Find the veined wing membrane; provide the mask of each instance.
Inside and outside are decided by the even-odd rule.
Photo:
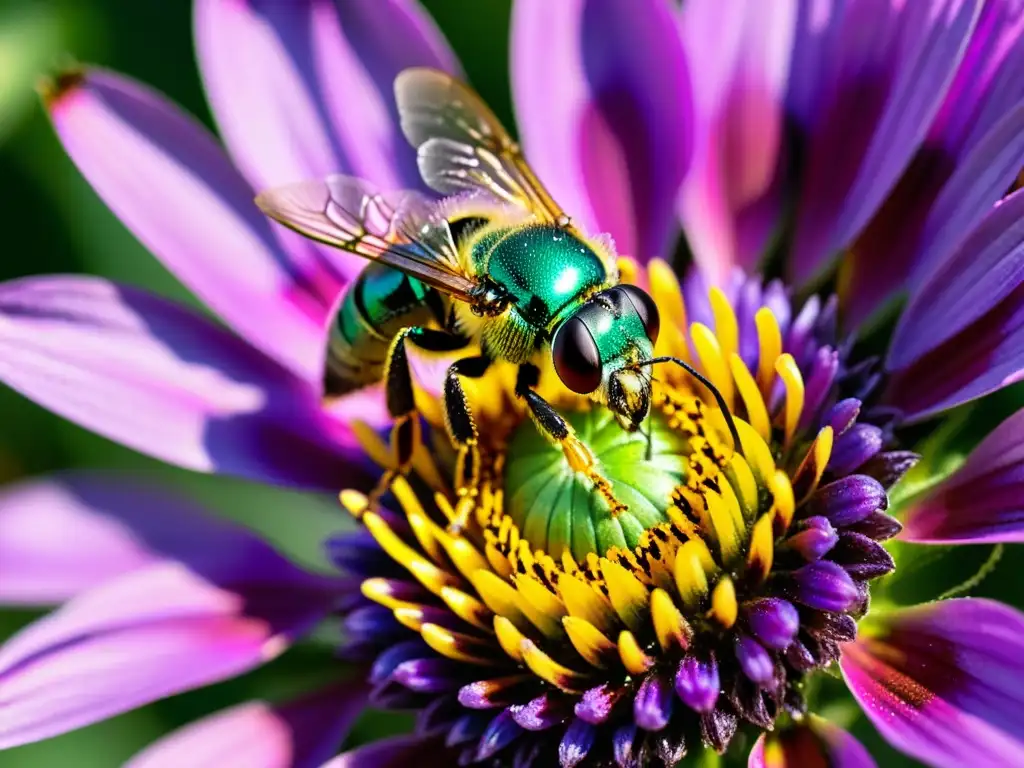
[[[412,190],[384,194],[367,182],[353,177],[335,175],[321,181],[302,182],[263,192],[255,200],[263,212],[287,227],[320,242],[396,268],[452,296],[468,302],[476,281],[462,270],[447,221],[434,214],[430,200]]]
[[[543,186],[526,163],[519,147],[511,138],[493,113],[471,89],[446,73],[430,69],[416,68],[402,72],[395,81],[395,91],[403,132],[412,145],[417,148],[420,172],[427,184],[442,194],[483,190],[501,201],[524,209],[540,220],[567,226],[569,219]]]

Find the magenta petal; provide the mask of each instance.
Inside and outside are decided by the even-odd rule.
[[[682,8],[683,37],[693,77],[694,125],[694,163],[684,182],[681,204],[682,221],[697,264],[717,285],[725,284],[733,267],[754,268],[777,224],[783,201],[782,171],[784,155],[786,92],[798,6],[789,0],[767,3],[762,0],[689,0]]]
[[[411,0],[197,0],[195,7],[195,37],[200,66],[212,109],[233,157],[254,185],[264,188],[341,172],[367,178],[387,189],[420,186],[414,153],[401,135],[395,116],[393,85],[396,74],[410,66],[427,66],[456,72],[458,65],[442,36],[423,9]]]
[[[901,539],[924,543],[945,543],[1024,542],[1024,410],[1020,410],[1005,421],[974,449],[963,466],[942,482],[911,502],[903,517],[904,530],[900,535]]]
[[[275,597],[274,580],[230,588],[217,586],[178,563],[166,562],[152,565],[107,582],[71,600],[60,609],[17,633],[0,650],[0,749],[56,735],[173,694],[239,674],[277,656],[294,636],[326,613],[335,595],[325,582],[314,596],[289,587]]]
[[[254,768],[316,768],[334,753],[365,705],[366,691],[362,685],[327,690],[282,705],[254,702],[239,705],[186,726],[161,739],[131,759],[124,768],[221,768],[232,765]]]
[[[320,768],[407,768],[412,765],[422,768],[446,768],[455,764],[455,760],[451,752],[443,748],[442,744],[435,739],[406,736],[399,736],[376,741],[346,752],[327,762]]]
[[[0,603],[34,605],[62,602],[91,587],[154,562],[156,558],[126,527],[77,495],[66,483],[59,480],[28,481],[6,489],[0,495]],[[108,489],[113,506],[151,511],[158,515],[167,507],[177,505],[164,503],[160,494],[133,493],[111,484]],[[58,535],[60,531],[74,531],[74,536]]]
[[[287,252],[253,202],[255,193],[207,131],[159,95],[121,76],[92,70],[68,80],[48,104],[53,121],[64,147],[86,178],[119,218],[171,271],[250,342],[310,381],[320,383],[326,322],[345,277],[316,256],[315,248],[292,238],[295,247]]]
[[[881,734],[895,747],[933,766],[953,768],[970,765],[1024,765],[1024,614],[994,601],[979,599],[952,599],[885,615],[880,633],[844,645],[841,667],[851,691]]]
[[[689,76],[675,16],[669,3],[656,0],[521,0],[514,5],[512,36],[512,84],[521,136],[530,162],[563,208],[591,233],[608,232],[614,238],[619,252],[643,259],[664,255],[675,228],[675,206],[679,188],[690,161],[691,112]]]
[[[808,134],[805,172],[798,207],[793,260],[789,265],[792,280],[803,282],[815,275],[864,227],[902,174],[925,136],[961,60],[980,5],[979,0],[927,0],[905,3],[888,0],[861,0],[826,12],[807,11],[820,17],[801,29],[794,47],[801,48],[805,34],[828,42],[826,47],[816,48],[819,58],[812,70],[818,77],[813,87],[801,82],[801,89],[813,93],[803,128]],[[799,56],[792,69],[807,67]]]
[[[239,590],[245,585],[260,585],[258,589],[247,589],[251,608],[263,599],[263,608],[272,608],[273,584],[281,590],[293,590],[299,603],[307,596],[319,603],[337,582],[309,574],[296,567],[250,530],[217,517],[165,488],[124,475],[96,474],[82,472],[12,486],[0,496],[0,602],[34,604],[63,601],[105,582],[162,561],[177,561],[209,582]],[[73,536],[61,535],[63,531],[75,531]]]
[[[827,766],[831,768],[875,768],[876,763],[862,744],[845,730],[819,717],[812,715],[799,724],[792,724],[771,734],[761,734],[749,755],[748,768],[808,768],[812,766]]]
[[[16,280],[0,286],[0,379],[42,405],[90,429],[160,459],[198,471],[227,473],[274,483],[329,489],[367,481],[356,459],[355,442],[347,428],[321,411],[317,392],[236,337],[195,313],[138,290],[91,277],[51,276]]]
[[[959,246],[953,256],[914,292],[896,330],[886,365],[893,376],[887,398],[890,404],[903,409],[910,419],[918,419],[963,403],[1017,381],[1024,370],[1024,190],[1005,198]]]

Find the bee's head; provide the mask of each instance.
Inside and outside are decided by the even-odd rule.
[[[590,298],[559,325],[552,341],[552,356],[555,370],[564,385],[574,392],[591,396],[596,401],[605,403],[626,430],[636,431],[650,410],[651,382],[649,373],[636,364],[651,357],[660,326],[658,310],[652,299],[640,288],[630,285],[621,285],[604,290]]]

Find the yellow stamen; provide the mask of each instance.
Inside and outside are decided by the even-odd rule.
[[[520,644],[520,649],[523,661],[534,674],[562,690],[571,693],[582,693],[586,688],[585,682],[587,676],[564,666],[555,661],[528,639],[523,639]]]
[[[424,624],[419,631],[427,645],[440,654],[457,661],[478,665],[489,666],[494,665],[494,659],[487,656],[489,649],[488,644],[476,638],[433,624]]]
[[[363,494],[355,490],[345,489],[339,495],[339,500],[343,507],[357,520],[361,520],[363,515],[369,509],[369,499]]]
[[[394,596],[390,580],[382,578],[367,578],[360,585],[360,589],[362,594],[369,599],[391,610],[412,605],[406,601],[398,599]]]
[[[615,562],[601,558],[601,571],[604,577],[612,607],[627,626],[635,631],[641,631],[647,618],[648,604],[648,591],[643,584],[621,565]]]
[[[402,541],[376,513],[368,512],[363,515],[363,521],[367,529],[382,548],[392,559],[405,567],[430,591],[439,595],[442,588],[446,586],[458,586],[459,582],[457,578],[427,561],[417,552]]]
[[[656,637],[663,651],[668,652],[686,649],[693,634],[693,630],[677,608],[669,594],[665,590],[658,588],[651,593],[651,615]]]
[[[353,434],[363,452],[378,466],[387,468],[392,467],[393,463],[391,450],[387,443],[380,437],[377,432],[364,422],[359,420],[354,420],[351,424]]]
[[[534,625],[545,635],[549,637],[559,637],[562,633],[561,619],[565,614],[565,606],[532,576],[526,575],[520,575],[515,581],[520,597],[519,604],[522,610]]]
[[[761,517],[753,527],[751,534],[748,558],[748,574],[752,575],[756,583],[761,583],[767,578],[772,566],[774,549],[773,540],[773,528],[774,514],[770,512]]]
[[[705,569],[702,564],[698,545],[694,539],[683,544],[676,553],[674,568],[675,583],[685,607],[691,611],[697,610],[707,595],[709,587]]]
[[[805,501],[816,489],[828,463],[833,445],[833,429],[829,426],[825,426],[818,434],[809,449],[803,461],[792,476],[792,488],[794,497],[799,504]]]
[[[445,587],[442,591],[440,596],[451,611],[457,616],[468,623],[480,629],[490,632],[494,615],[483,603],[463,591],[450,587]]]
[[[526,638],[514,624],[505,617],[499,615],[494,617],[494,631],[499,644],[504,651],[513,661],[522,662],[521,644]]]
[[[620,634],[618,640],[618,650],[623,665],[631,675],[641,675],[645,673],[653,666],[654,662],[640,647],[634,635],[629,630],[623,630]]]
[[[601,632],[590,623],[582,619],[570,616],[566,616],[562,621],[567,635],[571,643],[583,659],[593,666],[607,669],[609,658],[615,659],[616,646]]]
[[[690,330],[692,339],[702,366],[707,376],[719,390],[728,406],[732,409],[734,390],[734,386],[730,370],[718,340],[712,331],[706,326],[701,323],[693,323]]]
[[[616,626],[618,620],[614,611],[606,598],[588,584],[572,575],[564,574],[559,578],[558,589],[569,615],[585,620],[602,631],[609,631]]]
[[[720,495],[709,489],[705,493],[704,498],[707,504],[707,509],[711,525],[706,527],[713,531],[721,552],[722,561],[728,565],[736,558],[740,551],[740,537],[743,532],[742,528],[737,529],[737,523]]]
[[[770,448],[751,426],[741,419],[736,419],[735,424],[743,446],[743,453],[758,482],[764,484],[774,475],[775,465]]]
[[[774,381],[776,359],[782,354],[782,341],[781,332],[776,318],[771,310],[766,307],[762,307],[755,314],[755,324],[757,329],[759,344],[758,382],[765,402],[770,399],[772,386]]]
[[[511,621],[519,628],[525,630],[531,625],[521,608],[519,593],[508,583],[489,571],[480,570],[470,578],[473,586],[483,602],[497,617],[504,617]]]
[[[805,393],[802,375],[793,357],[788,353],[780,356],[776,362],[776,371],[783,381],[786,393],[784,418],[785,438],[784,447],[788,450],[792,443],[793,437],[797,429],[804,405]]]
[[[711,601],[712,605],[709,617],[726,629],[730,628],[735,624],[738,614],[738,603],[734,584],[728,576],[723,576],[712,591]]]
[[[685,338],[685,330],[688,326],[684,300],[679,283],[670,265],[658,258],[649,262],[650,293],[662,314],[662,330],[659,336],[657,354],[667,354],[691,361],[688,345]],[[665,375],[679,376],[674,372]]]
[[[729,466],[727,470],[733,485],[738,494],[738,499],[743,508],[745,521],[752,519],[758,510],[759,499],[757,483],[746,459],[740,453],[734,453],[730,460]]]
[[[709,297],[715,325],[715,334],[719,342],[724,359],[728,359],[739,351],[739,332],[737,319],[731,304],[722,290],[717,287],[712,287],[709,292]]]
[[[770,487],[774,501],[773,509],[774,511],[776,535],[780,536],[787,531],[795,513],[795,502],[792,488],[788,475],[779,469],[774,475]]]
[[[730,358],[730,366],[733,377],[747,412],[747,420],[758,434],[767,442],[771,440],[771,427],[769,415],[763,398],[753,378],[742,359],[734,353]]]

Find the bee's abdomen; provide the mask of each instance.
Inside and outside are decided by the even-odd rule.
[[[341,396],[381,380],[388,350],[393,339],[405,327],[429,325],[442,319],[444,310],[441,298],[435,291],[417,280],[383,265],[371,263],[367,265],[356,279],[346,290],[330,328],[324,375],[325,393],[331,396]]]

